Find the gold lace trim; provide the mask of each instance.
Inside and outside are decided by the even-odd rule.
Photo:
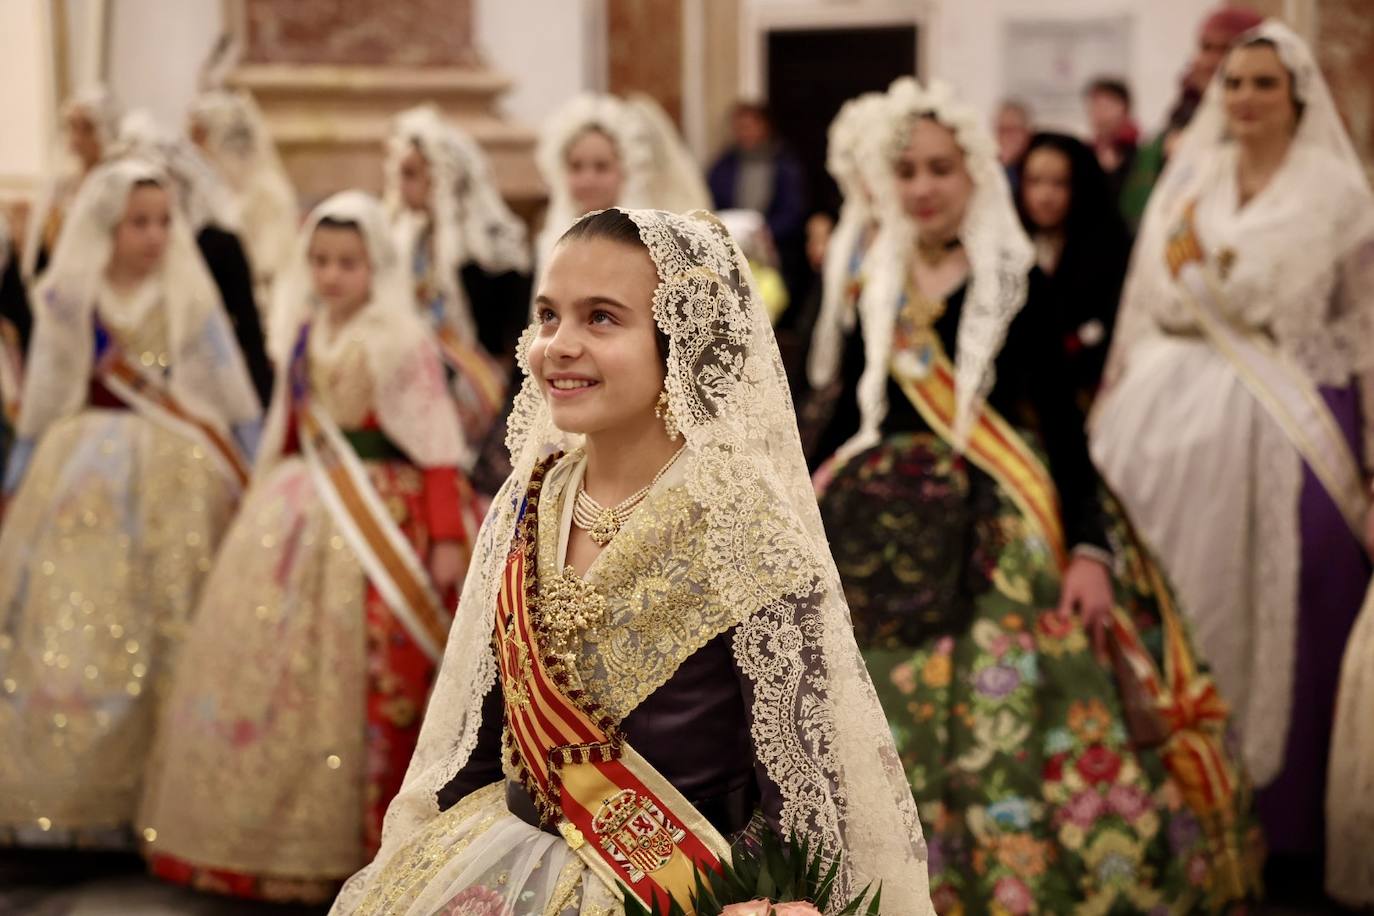
[[[578,456],[565,458],[550,474],[544,485],[544,510],[538,518],[538,567],[540,579],[555,593],[593,589],[603,603],[591,625],[579,630],[581,638],[569,646],[582,687],[617,723],[667,681],[686,659],[737,621],[712,590],[708,578],[706,525],[682,484],[651,493],[587,571],[585,579],[558,567],[558,552],[563,499],[572,497],[569,485]]]
[[[496,821],[509,815],[504,800],[504,782],[490,785],[469,795],[433,820],[402,850],[392,857],[373,882],[371,891],[356,910],[355,916],[385,916],[405,912],[442,868],[484,836]],[[454,836],[453,831],[459,825],[473,818],[478,818],[461,836]]]

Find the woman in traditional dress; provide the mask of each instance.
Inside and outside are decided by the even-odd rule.
[[[174,187],[174,198],[217,287],[260,400],[264,407],[270,402],[272,378],[259,311],[255,299],[252,274],[241,239],[238,202],[231,188],[191,142],[164,130],[146,110],[135,110],[124,116],[115,146],[115,156],[131,155],[142,156],[163,165]]]
[[[398,789],[414,745],[477,523],[470,491],[458,468],[462,442],[434,342],[415,312],[406,273],[395,252],[380,203],[362,192],[344,192],[323,202],[309,218],[291,266],[279,281],[273,347],[284,374],[269,415],[253,485],[209,578],[168,697],[139,823],[155,875],[236,896],[323,902],[376,851],[385,807]]]
[[[183,631],[241,491],[260,425],[260,408],[212,281],[172,201],[165,172],[132,158],[99,167],[89,175],[69,213],[50,267],[35,292],[35,320],[17,426],[18,440],[7,467],[6,491],[13,491],[0,533],[0,747],[0,835],[20,844],[128,844],[157,707]]]
[[[877,145],[889,167],[880,228],[867,257],[859,311],[862,333],[841,367],[856,434],[822,473],[821,508],[862,649],[887,714],[931,844],[933,901],[940,912],[1131,912],[1221,910],[1255,893],[1258,851],[1245,786],[1222,743],[1226,714],[1189,650],[1186,629],[1158,572],[1118,514],[1104,511],[1056,330],[1058,323],[1014,207],[994,142],[978,117],[938,84],[926,91],[909,78],[894,83]],[[1116,659],[1115,670],[1094,655],[1093,644]]]
[[[116,139],[123,109],[105,86],[94,86],[75,93],[62,107],[59,133],[64,147],[60,154],[60,163],[29,215],[20,269],[23,279],[31,285],[46,268],[53,253],[67,213],[87,175],[107,157],[109,149]]]
[[[446,122],[431,104],[410,109],[397,116],[387,146],[386,199],[392,230],[401,258],[409,266],[417,307],[433,331],[453,389],[466,443],[479,446],[506,403],[506,388],[516,343],[528,313],[531,259],[524,225],[503,202],[480,147],[460,129]]]
[[[1091,148],[1075,138],[1054,132],[1034,134],[1020,164],[1017,204],[1022,223],[1035,248],[1037,266],[1046,279],[1046,292],[1056,319],[1056,332],[1079,406],[1085,411],[1090,407],[1099,387],[1127,265],[1130,241],[1118,208],[1113,205],[1106,178]]]
[[[738,249],[709,215],[610,209],[581,219],[556,247],[537,296],[537,323],[525,335],[521,363],[528,373],[510,422],[514,470],[483,525],[438,685],[405,787],[390,810],[381,854],[340,894],[335,913],[501,912],[514,916],[622,913],[622,894],[664,913],[671,898],[686,906],[696,869],[713,868],[742,836],[771,828],[806,841],[840,864],[836,900],[881,880],[885,913],[928,913],[924,845],[888,731],[857,653],[810,489],[777,349]]]
[[[613,206],[643,206],[654,155],[639,116],[620,99],[610,94],[584,93],[571,99],[543,126],[536,151],[536,162],[551,194],[543,225],[536,241],[536,267],[541,271],[548,264],[554,245],[571,224],[583,214]]]
[[[299,220],[299,206],[295,192],[256,103],[246,91],[211,90],[195,98],[188,114],[188,135],[226,179],[238,197],[239,219],[247,245],[260,308],[272,301],[272,283],[291,257]]]
[[[1233,704],[1272,854],[1305,862],[1315,885],[1319,872],[1326,763],[1341,654],[1370,578],[1369,551],[1374,545],[1368,489],[1374,425],[1374,197],[1309,48],[1288,28],[1272,20],[1241,38],[1222,66],[1154,193],[1133,262],[1092,440],[1096,463],[1161,556],[1227,700]]]

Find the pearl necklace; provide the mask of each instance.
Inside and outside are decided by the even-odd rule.
[[[604,507],[585,491],[585,481],[576,494],[573,510],[573,521],[580,528],[584,530],[598,547],[605,547],[616,535],[638,506],[676,461],[685,449],[684,444],[656,474],[649,484],[634,493],[614,507]]]

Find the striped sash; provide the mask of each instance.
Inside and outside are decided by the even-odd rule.
[[[1229,708],[1219,694],[1214,679],[1199,670],[1183,622],[1166,583],[1138,537],[1132,531],[1161,619],[1164,667],[1162,672],[1140,639],[1136,628],[1123,609],[1115,606],[1112,629],[1124,657],[1166,723],[1168,736],[1161,751],[1163,761],[1189,808],[1199,818],[1211,841],[1218,907],[1227,901],[1242,899],[1254,888],[1247,887],[1247,867],[1235,839],[1234,798],[1240,787],[1240,779],[1230,764],[1224,740]]]
[[[450,327],[442,324],[436,331],[435,338],[443,361],[455,374],[454,393],[462,429],[469,442],[476,446],[500,414],[506,395],[506,382],[502,367],[476,344],[465,341]]]
[[[435,591],[419,556],[397,525],[370,480],[365,467],[330,416],[310,399],[306,358],[309,327],[303,328],[293,355],[290,379],[302,452],[320,496],[351,549],[358,558],[367,577],[419,648],[436,664],[441,662],[452,617]]]
[[[544,475],[558,455],[540,464],[533,474],[496,603],[495,639],[505,703],[505,746],[520,778],[547,824],[556,825],[571,849],[612,889],[666,912],[672,900],[694,915],[690,899],[698,869],[718,871],[729,845],[690,802],[625,742],[615,722],[582,690],[570,657],[571,636],[605,610],[593,587],[569,571],[550,584],[536,582],[537,505]]]
[[[984,403],[970,431],[963,451],[966,457],[996,481],[1049,546],[1062,569],[1067,563],[1067,553],[1057,491],[1048,469],[1017,431],[989,405]],[[954,443],[956,400],[954,368],[936,335],[930,334],[921,340],[924,351],[919,362],[908,359],[894,359],[891,370],[900,387],[931,429],[947,442]],[[922,371],[912,371],[919,365]]]

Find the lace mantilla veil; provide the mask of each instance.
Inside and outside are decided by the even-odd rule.
[[[401,163],[414,144],[429,164],[431,176],[430,211],[434,224],[434,273],[457,331],[475,339],[476,327],[470,304],[458,278],[458,270],[469,261],[494,274],[509,271],[529,272],[531,258],[524,224],[507,206],[495,184],[487,158],[472,137],[444,119],[436,107],[428,103],[397,114],[387,143],[385,203],[393,224],[402,259],[410,258],[418,234],[425,229],[430,219],[406,209],[400,197]]]
[[[850,618],[807,473],[783,368],[767,317],[755,299],[747,264],[723,227],[710,214],[628,210],[660,274],[652,306],[659,327],[668,339],[666,391],[688,447],[684,455],[686,493],[705,523],[710,587],[724,606],[738,608],[733,650],[738,665],[753,682],[752,735],[758,756],[783,796],[782,826],[844,856],[838,898],[881,880],[885,913],[931,913],[924,843],[915,805],[878,701],[852,635]],[[404,786],[388,811],[378,859],[345,885],[333,912],[353,911],[373,877],[422,825],[438,816],[437,793],[465,764],[477,741],[482,701],[495,681],[496,663],[491,647],[494,602],[531,470],[545,455],[579,446],[580,437],[561,433],[553,424],[537,384],[529,375],[528,350],[535,333],[530,327],[521,340],[520,360],[526,376],[509,420],[508,440],[514,471],[497,495],[482,527],[443,664]]]
[[[857,388],[861,419],[859,432],[838,453],[847,458],[877,443],[880,427],[888,408],[886,393],[895,319],[911,278],[911,265],[919,235],[915,222],[902,210],[892,165],[910,140],[912,127],[919,118],[932,117],[955,134],[974,188],[958,235],[970,264],[970,278],[961,313],[954,355],[956,386],[955,437],[962,442],[995,381],[994,364],[1012,320],[1024,304],[1035,251],[1017,216],[1006,175],[997,157],[996,145],[975,111],[957,101],[948,85],[936,81],[925,89],[912,77],[901,77],[888,89],[886,116],[879,116],[873,146],[865,157],[880,164],[873,175],[880,226],[864,262],[864,288],[860,296],[859,315],[863,329],[866,367]]]

